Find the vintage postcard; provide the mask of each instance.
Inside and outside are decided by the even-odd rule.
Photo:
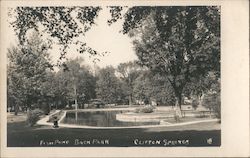
[[[1,157],[185,157],[249,156],[249,4],[248,0],[214,1],[141,1],[36,1],[3,0],[1,4],[1,114]]]

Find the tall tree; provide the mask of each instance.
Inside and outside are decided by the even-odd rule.
[[[164,76],[162,76],[158,74],[156,74],[148,70],[144,70],[144,71],[137,72],[139,76],[136,79],[134,83],[133,90],[134,96],[136,100],[147,102],[154,101],[159,104],[164,105],[174,105],[173,100],[174,102],[174,93],[171,87],[171,86]]]
[[[44,97],[44,91],[45,89],[43,85],[47,80],[47,73],[51,68],[51,66],[48,52],[47,51],[49,47],[40,38],[39,34],[36,32],[34,32],[29,39],[28,37],[27,45],[21,47],[13,47],[8,50],[8,57],[9,61],[8,66],[8,95],[11,95],[14,100],[15,106],[15,114],[17,114],[20,105],[25,105],[29,107],[32,105],[37,104],[40,99]]]
[[[129,101],[129,105],[132,105],[133,97],[133,84],[136,78],[138,77],[139,73],[138,73],[140,69],[141,69],[139,65],[135,62],[129,61],[131,62],[123,63],[119,64],[117,68],[117,72],[121,75],[119,75],[120,77],[125,83],[128,88],[128,95]]]
[[[187,83],[196,78],[205,75],[210,71],[215,70],[219,73],[220,71],[220,8],[215,6],[197,7],[183,6],[153,7],[136,7],[128,8],[128,10],[124,16],[123,33],[127,34],[134,39],[134,47],[137,55],[142,65],[149,67],[153,71],[159,72],[160,74],[165,76],[170,83],[174,91],[176,99],[176,114],[181,117],[181,103],[183,90]]]
[[[188,96],[192,96],[190,97],[198,101],[198,105],[202,106],[202,100],[205,94],[209,92],[210,91],[217,91],[219,90],[214,90],[216,86],[216,88],[220,88],[219,80],[221,79],[215,74],[219,74],[216,72],[210,71],[207,75],[203,76],[199,76],[201,77],[195,79],[191,82],[187,83],[187,84],[184,89],[184,93]]]
[[[76,59],[66,62],[68,70],[64,70],[62,67],[56,75],[57,76],[58,88],[58,95],[63,95],[60,97],[63,97],[66,102],[73,101],[77,101],[79,105],[83,105],[85,103],[89,100],[95,98],[95,78],[89,70],[84,64],[83,66],[83,59],[81,58],[76,58]]]
[[[107,103],[117,103],[121,101],[122,99],[122,98],[121,83],[115,74],[115,70],[113,67],[109,66],[108,67],[101,69],[97,77],[96,93],[97,97],[103,100]]]
[[[175,95],[172,88],[171,87],[170,83],[167,81],[166,77],[161,75],[150,72],[148,77],[151,84],[150,96],[151,100],[153,100],[162,105],[173,106],[175,101]]]
[[[142,103],[149,104],[150,97],[150,93],[152,89],[151,90],[151,86],[152,88],[150,80],[148,76],[149,73],[147,72],[141,72],[137,78],[135,80],[133,84],[134,84],[133,87],[134,98],[135,98],[138,104],[138,100],[140,105],[141,102]]]

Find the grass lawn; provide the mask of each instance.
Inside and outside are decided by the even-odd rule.
[[[101,146],[105,147],[110,146],[114,147],[115,146],[165,146],[220,146],[220,136],[221,138],[220,124],[216,122],[202,123],[181,126],[175,127],[162,127],[139,129],[89,129],[67,128],[62,128],[54,129],[49,126],[38,126],[30,127],[26,125],[25,118],[26,118],[24,114],[18,116],[8,115],[7,136],[7,147],[24,147],[57,146],[83,146],[87,147],[94,146]],[[104,145],[99,143],[83,144],[75,144],[76,140],[88,140],[92,142],[94,140],[107,140],[110,142]],[[172,143],[175,145],[167,144],[163,144],[167,140],[174,143],[177,140],[187,140],[190,142],[187,144],[178,144]],[[39,144],[42,142],[53,142],[58,140],[61,141],[66,140],[70,143],[67,144]],[[163,143],[159,144],[149,144],[144,140],[159,140]],[[134,140],[141,140],[141,144],[136,144]],[[208,144],[207,140],[212,137],[212,143]]]
[[[216,118],[204,117],[185,117],[181,118],[179,122],[175,122],[177,121],[173,118],[170,118],[164,119],[165,121],[173,124],[178,123],[190,122],[197,121],[207,120],[211,119],[215,119]]]

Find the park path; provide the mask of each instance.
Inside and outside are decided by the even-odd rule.
[[[60,110],[56,110],[55,112],[49,115],[48,115],[45,117],[41,119],[36,123],[39,125],[47,125],[51,126],[54,124],[51,122],[46,122],[49,120],[50,116],[51,116],[59,112],[60,112]]]

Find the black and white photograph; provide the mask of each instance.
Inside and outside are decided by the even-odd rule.
[[[223,91],[222,85],[227,82],[222,77],[222,46],[222,4],[200,5],[187,4],[183,5],[137,4],[132,5],[124,3],[118,4],[106,3],[98,3],[82,3],[75,5],[56,5],[43,3],[42,5],[16,5],[5,7],[5,18],[2,19],[1,24],[9,32],[4,42],[5,60],[5,103],[1,105],[1,114],[5,112],[5,130],[6,149],[33,149],[38,147],[42,150],[48,148],[52,150],[59,146],[62,153],[67,151],[68,147],[87,150],[93,147],[115,149],[119,147],[128,149],[136,147],[140,150],[152,147],[166,150],[181,147],[196,149],[207,148],[220,148],[224,146],[222,139],[223,135],[222,126],[228,122],[222,114],[227,105],[221,98],[229,92]],[[235,110],[233,117],[240,114]],[[234,108],[240,108],[239,104]]]

